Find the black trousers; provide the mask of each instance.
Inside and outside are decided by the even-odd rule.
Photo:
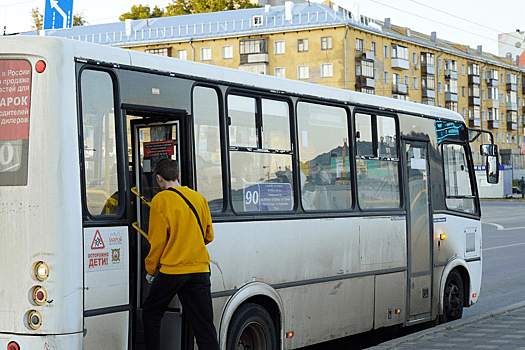
[[[219,350],[216,330],[213,323],[213,313],[211,297],[211,287],[209,273],[199,273],[176,275],[171,275],[159,273],[154,280],[148,295],[143,305],[143,321],[145,341],[147,350],[160,350],[160,330],[161,320],[169,304],[176,294],[177,294],[182,305],[183,311],[185,313],[194,333],[199,350]]]

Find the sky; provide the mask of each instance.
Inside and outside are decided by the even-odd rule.
[[[438,37],[447,40],[476,48],[481,44],[484,51],[498,55],[498,34],[514,32],[518,36],[517,30],[525,31],[525,23],[523,14],[525,13],[525,1],[504,0],[499,2],[492,0],[438,0],[333,0],[333,2],[349,10],[353,9],[355,4],[359,4],[360,14],[372,18],[382,20],[386,18],[391,18],[392,24],[408,27],[412,30],[428,34],[435,31]],[[83,13],[83,18],[90,24],[99,24],[118,21],[118,17],[123,13],[129,11],[133,5],[138,4],[148,5],[152,8],[156,5],[163,8],[172,0],[73,0],[73,13]],[[6,25],[6,33],[22,32],[31,30],[31,9],[38,7],[43,14],[46,0],[0,0],[0,36],[4,31]],[[519,38],[523,39],[523,33]]]

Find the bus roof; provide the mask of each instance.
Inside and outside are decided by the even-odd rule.
[[[288,92],[301,95],[332,99],[354,105],[376,106],[386,110],[403,111],[414,114],[464,123],[463,117],[456,112],[443,108],[398,100],[392,98],[368,94],[288,79],[253,73],[202,63],[155,55],[124,49],[54,37],[24,36],[11,36],[0,38],[9,45],[2,44],[2,53],[39,54],[46,52],[58,54],[57,46],[63,48],[63,54],[70,54],[78,58],[131,66],[219,81],[243,85],[247,87],[260,88],[268,90]]]

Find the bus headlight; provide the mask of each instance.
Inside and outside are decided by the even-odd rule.
[[[28,314],[27,319],[28,324],[31,329],[36,330],[40,328],[42,324],[42,317],[40,313],[38,311],[34,310],[30,310]]]
[[[40,286],[34,286],[32,292],[32,297],[33,301],[36,305],[40,306],[44,305],[47,300],[47,293],[46,289]]]
[[[39,281],[44,281],[48,278],[49,274],[49,269],[48,265],[44,262],[42,261],[38,261],[33,265],[33,269],[32,273],[35,278]]]

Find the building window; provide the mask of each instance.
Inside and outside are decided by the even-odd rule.
[[[332,49],[332,37],[322,37],[321,40],[321,50],[328,50]]]
[[[409,59],[408,48],[406,47],[394,44],[392,46],[392,56],[390,57],[395,58],[404,59],[408,61]]]
[[[285,42],[284,40],[282,41],[275,41],[274,44],[274,53],[275,55],[284,54],[285,52]]]
[[[438,93],[442,93],[443,92],[442,89],[442,82],[438,82]]]
[[[259,26],[263,24],[263,16],[261,15],[257,15],[253,16],[253,25],[255,26]]]
[[[388,52],[389,52],[388,47],[387,45],[384,45],[383,52],[384,58],[388,58],[389,57]]]
[[[177,58],[185,60],[187,60],[187,50],[178,50],[177,53]]]
[[[275,68],[274,69],[274,76],[277,77],[281,78],[285,78],[285,67],[277,67]]]
[[[418,56],[416,52],[413,52],[413,63],[415,66],[418,62]]]
[[[233,57],[233,46],[229,45],[231,46],[223,46],[223,59],[232,59]]]
[[[148,53],[163,56],[171,57],[171,48],[155,48],[153,49],[146,49],[145,52]]]
[[[387,84],[389,83],[389,73],[390,72],[386,71],[384,73],[384,83]]]
[[[356,50],[362,52],[364,51],[364,43],[362,39],[357,38],[356,41]]]
[[[298,48],[298,52],[303,52],[308,51],[308,39],[299,39],[298,41],[297,39]]]
[[[249,40],[241,40],[239,43],[240,54],[243,55],[243,54],[264,53],[268,53],[267,46],[267,40],[265,39],[251,39]]]
[[[302,66],[298,66],[297,70],[298,78],[299,79],[308,79],[309,77],[309,67],[308,65],[304,65]]]
[[[327,64],[321,64],[321,75],[323,78],[326,77],[333,77],[333,64],[331,63]]]
[[[376,55],[376,43],[374,42],[372,42],[371,47],[372,52],[373,51],[375,57]]]
[[[413,77],[413,87],[414,89],[418,89],[418,77]]]
[[[360,62],[356,62],[356,76],[363,76],[371,78],[374,77],[375,80],[375,75],[374,62],[370,61],[358,61]]]
[[[465,76],[465,71],[466,73],[465,69],[465,65],[463,63],[462,68],[462,75]]]
[[[462,97],[465,97],[465,88],[463,85],[462,90]]]
[[[211,47],[203,47],[205,48],[201,48],[201,61],[204,61],[211,60]]]

